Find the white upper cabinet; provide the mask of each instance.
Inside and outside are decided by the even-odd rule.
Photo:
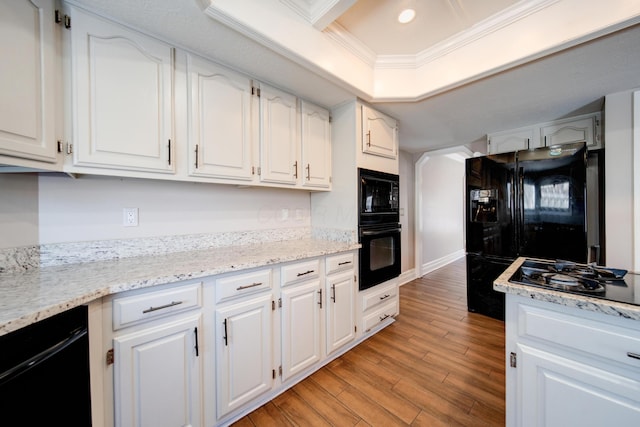
[[[364,105],[362,107],[362,151],[366,153],[389,158],[396,159],[398,155],[398,130],[396,120]]]
[[[330,116],[328,111],[320,107],[305,101],[301,101],[301,127],[302,149],[303,186],[328,188],[331,184],[331,131]]]
[[[298,120],[297,100],[295,96],[265,85],[260,86],[260,181],[284,184],[296,184],[301,170],[298,158],[298,148],[300,143]]]
[[[588,149],[595,149],[602,148],[600,117],[601,113],[593,113],[550,122],[540,123],[526,127],[498,132],[487,135],[488,153],[493,154],[544,147],[579,142],[585,142]]]
[[[57,50],[59,46],[58,33],[54,19],[54,0],[12,0],[0,2],[0,14],[2,21],[0,28],[0,54],[3,59],[0,71],[0,155],[30,159],[52,163],[56,161],[57,144],[56,131],[56,111],[61,103],[57,102],[56,89],[60,76]]]
[[[538,128],[532,127],[528,127],[518,129],[495,133],[488,136],[488,150],[490,154],[509,152],[520,150],[526,150],[532,148],[538,147],[539,139],[539,132]]]
[[[174,173],[173,123],[173,88],[174,48],[154,39],[101,19],[81,12],[77,9],[71,9],[72,24],[71,33],[71,81],[72,87],[73,165],[152,172]]]
[[[252,119],[253,115],[254,96],[252,96],[252,80],[196,56],[187,55],[189,122],[189,171],[191,175],[251,181],[255,175],[253,148],[256,134]]]
[[[541,128],[541,135],[544,146],[581,142],[583,141],[587,143],[587,147],[591,148],[595,148],[600,145],[600,120],[599,116],[591,115],[586,117],[560,121],[553,124],[548,125]]]

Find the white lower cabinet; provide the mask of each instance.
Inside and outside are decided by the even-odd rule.
[[[138,427],[149,426],[159,427],[188,426],[197,426],[202,424],[201,414],[202,360],[200,356],[202,323],[200,283],[189,282],[183,285],[143,292],[138,291],[119,296],[107,302],[106,307],[112,316],[107,328],[112,330],[114,409],[114,424],[121,427],[134,426]]]
[[[368,334],[378,330],[394,321],[394,317],[399,313],[399,307],[398,286],[397,279],[393,279],[389,281],[360,292],[360,310],[359,314],[361,317],[360,327],[363,334]]]
[[[355,339],[356,335],[355,310],[355,285],[354,252],[328,257],[326,261],[327,275],[325,281],[326,305],[326,352],[328,356]]]
[[[103,345],[113,346],[106,359],[113,357],[113,365],[108,361],[104,368],[106,396],[113,395],[113,407],[105,416],[105,425],[146,427],[227,425],[276,396],[356,344],[356,250],[338,254],[306,259],[282,265],[226,274],[149,289],[132,291],[105,298],[102,303]],[[397,288],[388,287],[376,298],[385,303],[371,302],[373,308],[395,307]],[[109,409],[111,402],[108,398],[105,407]]]
[[[344,346],[355,338],[355,316],[354,298],[353,294],[354,290],[354,276],[352,272],[346,272],[326,279],[327,306],[326,317],[326,326],[327,330],[326,335],[326,349],[328,355]]]
[[[322,359],[322,341],[323,295],[321,281],[320,259],[298,262],[284,266],[280,269],[282,287],[279,300],[280,312],[282,381],[286,381],[311,367]]]
[[[607,315],[527,299],[507,294],[506,331],[507,374],[506,382],[507,410],[507,426],[565,426],[640,425],[640,359],[640,323]]]
[[[200,364],[197,354],[196,336],[201,328],[201,320],[200,313],[177,319],[162,325],[114,338],[115,369],[114,373],[116,425],[121,426],[195,426],[200,425]]]
[[[219,307],[215,311],[217,398],[217,415],[218,419],[239,408],[272,388],[274,383],[273,358],[273,318],[272,309],[273,301],[271,292]]]

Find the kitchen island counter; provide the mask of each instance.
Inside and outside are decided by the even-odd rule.
[[[544,301],[569,307],[574,307],[580,309],[627,319],[640,320],[640,305],[629,304],[605,300],[598,298],[534,286],[532,286],[510,282],[509,279],[515,274],[522,264],[528,258],[520,257],[509,266],[495,281],[493,286],[494,290],[508,294],[512,294],[521,296],[535,300]],[[635,289],[635,293],[640,299],[640,289]],[[640,283],[640,280],[634,280],[635,283]]]
[[[311,238],[301,239],[219,247],[201,250],[177,252],[160,255],[139,256],[115,260],[69,264],[33,269],[28,271],[0,274],[0,336],[74,307],[115,293],[226,273],[358,249],[360,244]]]

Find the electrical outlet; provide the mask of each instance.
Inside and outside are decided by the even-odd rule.
[[[123,226],[128,227],[133,227],[138,226],[138,208],[123,208]]]

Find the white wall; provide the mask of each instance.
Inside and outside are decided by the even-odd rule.
[[[38,245],[38,178],[36,174],[26,174],[0,174],[0,249],[22,246]]]
[[[399,163],[400,191],[400,208],[401,212],[400,221],[402,227],[401,238],[401,272],[404,273],[415,268],[415,170],[413,158],[410,154],[400,150]]]
[[[73,179],[61,174],[43,174],[39,176],[0,175],[0,224],[1,248],[37,244],[204,233],[310,226],[310,205],[308,192],[283,189],[253,188],[241,188],[231,185],[206,184],[137,179],[90,176]],[[137,207],[139,211],[139,227],[125,227],[121,224],[123,207]],[[287,209],[288,219],[283,219],[283,209]]]
[[[612,267],[634,270],[634,189],[633,185],[634,169],[633,159],[634,149],[633,114],[633,90],[606,95],[604,128],[605,132],[605,215],[606,237],[606,264]],[[635,143],[640,145],[640,140]]]
[[[455,259],[464,254],[464,180],[465,170],[464,157],[459,155],[436,155],[428,155],[428,160],[421,165],[419,175],[421,191],[419,195],[420,199],[421,245],[423,274],[429,271]]]

